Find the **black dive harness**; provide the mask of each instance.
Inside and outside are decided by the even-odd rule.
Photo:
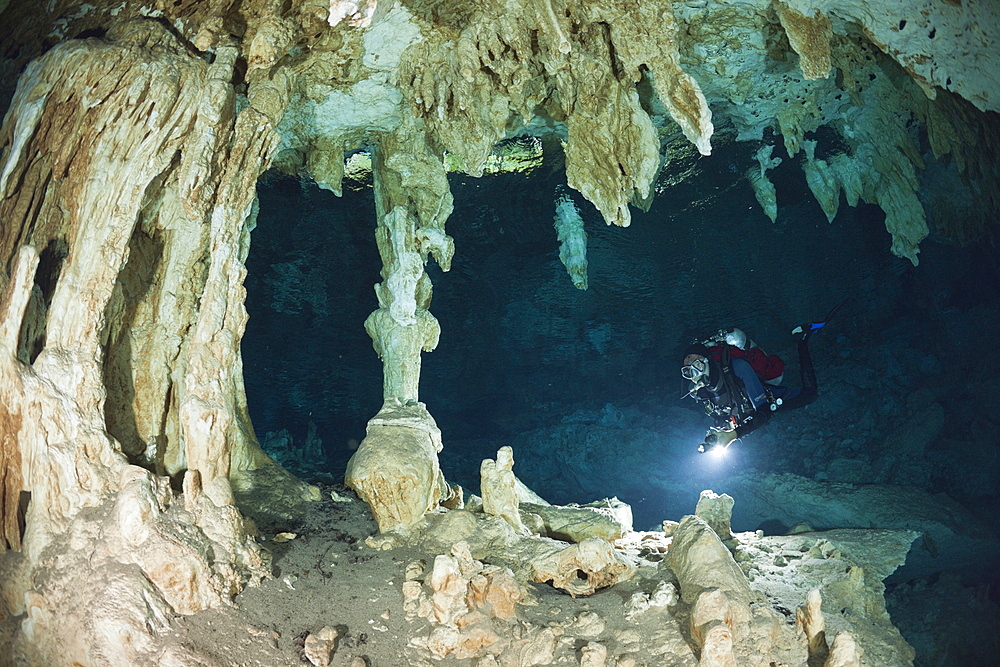
[[[779,403],[773,397],[765,384],[765,397],[770,406],[770,410],[756,410],[748,395],[743,382],[732,369],[732,359],[729,345],[723,345],[719,365],[720,372],[715,382],[699,389],[694,395],[697,400],[704,402],[706,411],[714,420],[717,428],[728,431],[736,430],[738,438],[747,434],[764,423]]]

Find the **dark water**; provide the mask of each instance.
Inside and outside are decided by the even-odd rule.
[[[669,165],[661,177],[660,192],[648,214],[634,209],[630,228],[608,227],[589,203],[576,197],[588,234],[589,290],[576,290],[559,259],[553,220],[555,191],[563,174],[542,167],[529,174],[505,174],[475,179],[452,176],[455,210],[447,225],[457,249],[450,273],[428,266],[435,289],[431,309],[443,328],[438,349],[424,356],[420,396],[443,429],[445,442],[502,438],[532,426],[556,423],[580,404],[601,408],[606,403],[649,395],[672,397],[678,389],[675,363],[688,341],[730,324],[743,327],[770,352],[791,354],[790,329],[798,323],[820,317],[845,297],[858,297],[839,314],[846,327],[881,327],[898,307],[907,262],[888,255],[889,239],[876,208],[845,209],[834,224],[827,223],[795,166],[777,174],[780,218],[773,224],[762,213],[738,165],[748,164],[750,150],[730,143],[712,156],[679,165],[692,175],[673,187]],[[312,420],[330,455],[329,467],[338,475],[350,453],[343,444],[363,437],[364,425],[381,403],[381,368],[362,324],[376,305],[373,288],[381,267],[374,241],[374,208],[370,189],[360,186],[340,198],[292,179],[274,177],[260,187],[261,211],[248,262],[248,310],[251,317],[243,345],[249,402],[258,433],[286,428],[302,439]]]

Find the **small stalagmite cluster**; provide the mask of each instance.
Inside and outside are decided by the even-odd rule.
[[[409,543],[441,556],[408,565],[403,591],[405,613],[428,620],[411,642],[406,657],[412,665],[449,659],[477,659],[476,665],[528,666],[566,663],[586,665],[686,665],[706,667],[771,664],[841,666],[912,664],[913,651],[892,625],[884,608],[882,579],[901,564],[918,532],[847,530],[777,537],[729,532],[733,498],[704,491],[695,514],[665,525],[665,532],[632,532],[628,508],[611,499],[583,507],[558,507],[517,500],[511,471],[496,476],[494,469],[512,453],[500,451],[497,460],[484,463],[482,503],[475,497],[466,508],[426,517],[419,530],[384,534],[367,542],[378,550]],[[619,593],[596,600],[563,622],[544,622],[551,603],[539,600],[525,582],[545,582],[576,597],[614,586]],[[516,516],[495,506],[487,510],[486,494],[509,495]],[[547,611],[525,614],[524,610],[539,605]],[[552,527],[574,525],[571,531]]]
[[[456,249],[444,226],[452,209],[447,164],[478,176],[496,142],[523,134],[558,138],[569,185],[594,205],[609,224],[629,225],[629,206],[647,207],[670,142],[689,142],[706,157],[716,136],[761,144],[751,184],[772,220],[781,208],[766,171],[800,153],[810,188],[832,221],[841,203],[873,202],[884,210],[895,253],[915,261],[929,218],[946,221],[948,235],[965,242],[990,233],[998,167],[977,148],[996,139],[998,17],[993,3],[908,0],[875,15],[857,1],[639,2],[548,0],[413,2],[402,0],[249,0],[242,2],[0,2],[4,119],[0,135],[0,551],[0,619],[18,618],[23,637],[48,664],[135,664],[155,659],[196,660],[153,639],[168,617],[224,605],[244,587],[268,575],[267,557],[237,506],[262,502],[289,508],[318,497],[318,491],[282,471],[259,446],[246,406],[239,344],[245,327],[243,268],[257,214],[255,183],[272,167],[340,192],[345,153],[371,148],[382,281],[375,288],[379,307],[364,324],[384,367],[384,404],[348,470],[348,481],[370,506],[386,539],[414,540],[449,555],[409,601],[446,629],[423,645],[435,656],[472,648],[450,649],[461,612],[455,590],[483,583],[494,616],[507,622],[510,610],[490,601],[489,591],[509,585],[496,567],[582,595],[634,575],[638,567],[610,545],[625,536],[571,529],[580,516],[548,509],[520,487],[506,453],[484,468],[483,510],[463,508],[463,492],[447,482],[437,460],[443,437],[418,395],[421,354],[435,349],[440,331],[425,265],[431,258],[447,271]],[[676,529],[669,559],[703,664],[740,664],[767,637],[803,665],[806,647],[761,607],[738,563],[703,521],[689,517]],[[926,159],[913,138],[918,125],[925,130],[935,160],[950,158],[960,192],[929,211],[917,196]],[[826,664],[847,665],[866,637],[857,629],[835,636]],[[548,656],[551,630],[516,639],[494,628],[524,655]],[[800,624],[817,652],[823,620],[812,593]],[[983,205],[957,223],[947,205],[976,191]],[[567,264],[577,285],[587,285],[583,249]],[[587,664],[602,664],[608,648],[598,642],[582,651]],[[679,664],[694,664],[690,646],[674,641]],[[833,582],[849,597],[868,578]],[[695,574],[706,557],[716,560],[712,581]],[[98,587],[89,571],[108,573]],[[130,641],[106,635],[116,626]]]

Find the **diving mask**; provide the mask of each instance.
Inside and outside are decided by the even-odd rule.
[[[683,378],[697,385],[702,386],[708,383],[709,369],[709,361],[704,356],[696,359],[689,364],[681,367],[681,374]]]

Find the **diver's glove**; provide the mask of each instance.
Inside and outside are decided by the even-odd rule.
[[[698,451],[703,453],[726,449],[738,438],[735,429],[725,430],[713,427],[706,433],[705,442],[698,447]]]

